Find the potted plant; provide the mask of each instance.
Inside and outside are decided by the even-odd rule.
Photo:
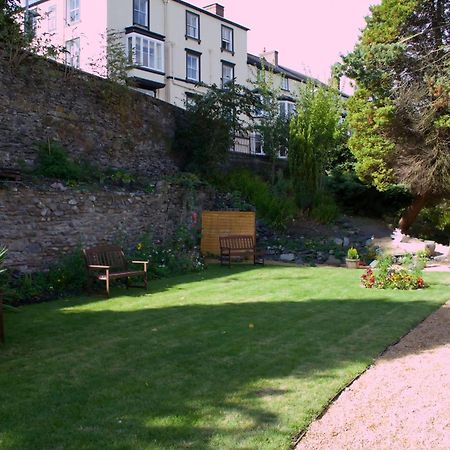
[[[346,261],[347,268],[351,268],[354,269],[358,268],[360,260],[358,252],[356,248],[352,247],[348,249]]]

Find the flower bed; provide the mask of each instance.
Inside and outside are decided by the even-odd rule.
[[[408,290],[425,288],[425,284],[422,273],[426,260],[425,256],[420,254],[415,256],[408,254],[399,258],[388,256],[383,256],[378,259],[377,269],[368,268],[361,278],[362,286],[366,288],[391,289]]]

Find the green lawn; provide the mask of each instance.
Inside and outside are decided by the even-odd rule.
[[[425,278],[433,285],[427,290],[409,292],[365,290],[359,287],[360,271],[325,268],[296,268],[239,266],[231,269],[214,267],[204,273],[153,282],[147,296],[142,290],[116,291],[116,297],[109,300],[98,297],[72,299],[25,307],[19,313],[6,315],[7,343],[0,351],[0,449],[279,449],[288,448],[292,438],[314,418],[337,392],[371,363],[376,356],[450,297],[447,274],[430,274]]]

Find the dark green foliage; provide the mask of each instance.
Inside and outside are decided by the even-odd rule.
[[[239,170],[228,175],[224,181],[224,187],[231,191],[236,191],[240,192],[243,198],[255,206],[258,217],[263,218],[274,227],[283,228],[294,218],[297,212],[297,208],[292,195],[287,191],[281,192],[282,185],[281,181],[276,188],[272,189],[268,183],[258,176],[248,171],[243,170]]]
[[[88,282],[87,273],[83,256],[80,249],[68,255],[63,257],[60,262],[51,266],[48,271],[30,274],[15,274],[9,273],[5,279],[5,299],[7,303],[13,304],[37,302],[58,297],[72,293],[81,293],[86,289]]]
[[[394,185],[382,192],[378,191],[375,187],[362,183],[353,172],[333,172],[326,180],[326,188],[334,197],[336,201],[345,213],[363,216],[378,218],[389,216],[394,217],[398,217],[402,209],[411,202],[411,196],[404,188]]]
[[[255,96],[249,89],[231,82],[226,89],[221,89],[214,85],[202,96],[198,96],[193,105],[187,105],[187,114],[179,116],[176,130],[175,143],[175,149],[184,161],[186,170],[210,176],[213,172],[217,171],[221,163],[225,161],[234,143],[235,136],[244,135],[249,131],[249,127],[243,118],[251,117],[256,100]]]
[[[0,0],[0,47],[5,50],[6,55],[11,66],[16,68],[25,59],[32,54],[50,57],[55,59],[65,52],[64,47],[54,45],[51,38],[47,32],[39,36],[35,36],[33,22],[38,23],[43,21],[45,16],[33,18],[31,10],[26,14],[25,8],[21,7],[21,2],[18,0]]]
[[[339,217],[340,211],[338,206],[333,196],[326,192],[323,191],[316,194],[311,212],[311,216],[316,220],[321,223],[327,224],[332,223]]]
[[[290,137],[288,157],[290,172],[295,187],[297,203],[303,209],[312,208],[316,194],[321,191],[328,157],[337,146],[337,139],[341,137],[340,124],[341,108],[339,99],[335,91],[309,83],[302,89],[297,105],[297,114],[290,122]]]
[[[18,0],[0,0],[0,44],[6,47],[10,52],[13,45],[24,46],[26,42],[25,36],[20,25],[20,18],[23,10],[21,8]]]
[[[66,181],[84,181],[90,172],[84,170],[81,164],[76,163],[70,159],[66,150],[59,143],[52,143],[43,143],[39,145],[38,161],[38,165],[36,173],[38,175],[51,178],[57,178]]]
[[[445,201],[436,205],[423,209],[415,222],[411,228],[411,234],[418,237],[425,239],[433,240],[445,245],[450,243],[450,201]]]
[[[411,207],[406,210],[400,223],[401,230],[406,232],[424,206],[431,204],[438,199],[446,199],[450,194],[450,88],[449,76],[450,63],[449,44],[450,2],[443,0],[383,0],[380,4],[372,7],[372,14],[367,20],[367,25],[353,52],[343,58],[342,72],[355,80],[357,89],[348,103],[348,119],[353,132],[348,144],[357,160],[356,169],[358,176],[382,191],[396,184],[405,185],[414,197]]]
[[[114,184],[114,185],[129,186],[133,184],[135,180],[135,177],[125,170],[121,169],[107,169],[100,177],[102,182]]]
[[[42,177],[54,178],[71,183],[77,183],[81,182],[107,184],[116,186],[129,187],[133,185],[136,180],[134,176],[124,169],[118,169],[108,168],[101,170],[93,166],[86,162],[78,162],[71,159],[67,151],[58,143],[52,142],[43,143],[38,146],[38,151],[37,168],[32,174]]]

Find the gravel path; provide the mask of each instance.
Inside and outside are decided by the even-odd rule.
[[[377,362],[339,396],[322,418],[314,422],[296,448],[298,450],[384,449],[395,450],[411,449],[450,450],[450,300],[447,304],[434,313],[382,356]]]

